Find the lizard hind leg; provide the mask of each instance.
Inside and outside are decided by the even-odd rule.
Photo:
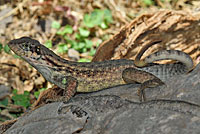
[[[147,88],[156,87],[160,85],[164,85],[164,84],[160,79],[156,78],[151,80],[145,81],[143,84],[142,82],[138,90],[138,95],[141,102],[144,101],[148,100],[146,99],[145,90]]]
[[[139,83],[141,84],[139,89],[138,90],[138,94],[140,101],[146,101],[145,90],[144,92],[145,88],[152,87],[156,87],[160,85],[161,85],[165,84],[158,78],[152,74],[141,70],[139,70],[135,68],[129,68],[125,69],[122,73],[122,77],[124,81],[128,84],[133,83]]]

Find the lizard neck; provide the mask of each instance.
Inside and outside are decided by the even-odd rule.
[[[41,45],[41,58],[39,59],[40,63],[44,65],[44,66],[48,65],[47,66],[59,68],[57,67],[68,67],[69,65],[73,65],[74,62],[75,64],[75,62],[67,60],[64,59],[55,54],[54,52],[47,48]]]

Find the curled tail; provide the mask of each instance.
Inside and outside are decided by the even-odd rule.
[[[193,61],[191,57],[187,54],[181,51],[177,50],[161,50],[163,51],[159,51],[152,54],[146,57],[144,60],[145,63],[151,63],[155,61],[164,60],[176,60],[180,62],[185,65],[185,66],[187,70],[188,71],[192,70],[193,66]]]
[[[164,50],[158,51],[146,57],[145,59],[141,60],[141,58],[145,51],[150,47],[157,44],[158,43],[162,42],[161,41],[158,41],[148,44],[142,48],[136,57],[134,62],[135,66],[139,67],[143,67],[147,65],[149,63],[151,63],[155,61],[166,60],[176,60],[182,63],[186,68],[187,72],[188,72],[193,69],[193,61],[191,57],[187,54],[181,51],[177,50]]]

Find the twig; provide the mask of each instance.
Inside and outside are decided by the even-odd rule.
[[[17,12],[17,10],[21,8],[28,0],[24,0],[23,2],[18,5],[16,5],[18,6],[3,16],[0,17],[0,21],[8,17]]]

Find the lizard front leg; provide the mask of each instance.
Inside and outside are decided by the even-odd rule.
[[[47,100],[47,102],[54,102],[63,101],[67,101],[72,97],[73,97],[77,90],[78,83],[76,79],[74,77],[68,76],[64,76],[59,78],[55,77],[54,76],[54,81],[58,81],[61,85],[62,84],[63,89],[60,90],[62,91],[57,91],[61,93],[56,93],[60,95],[57,95],[55,96],[50,99]]]
[[[150,87],[154,87],[165,84],[158,78],[152,74],[141,70],[139,70],[135,68],[128,68],[124,70],[123,69],[122,76],[123,80],[128,84],[133,83],[141,83],[140,88],[138,90],[138,94],[140,101],[144,101],[146,100],[145,93],[144,89]]]

